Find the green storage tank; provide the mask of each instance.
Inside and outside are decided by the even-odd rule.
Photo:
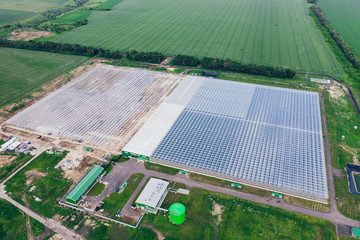
[[[169,219],[171,223],[178,225],[182,224],[185,220],[185,214],[186,210],[184,205],[180,203],[175,203],[171,205],[169,209]]]

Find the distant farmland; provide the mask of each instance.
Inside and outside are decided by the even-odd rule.
[[[248,63],[264,64],[289,67],[297,70],[340,75],[342,71],[336,60],[315,26],[307,11],[307,3],[303,0],[199,0],[195,1],[187,0],[168,1],[158,0],[124,0],[123,2],[115,6],[112,11],[102,12],[97,12],[91,15],[89,24],[62,35],[54,40],[58,42],[75,43],[112,49],[127,50],[158,51],[168,54],[186,54],[200,57],[204,56],[224,58],[228,58]]]
[[[36,14],[33,12],[29,12],[17,10],[1,9],[0,10],[0,24],[3,24],[11,22],[20,20],[34,15]]]
[[[65,0],[0,0],[0,9],[7,9],[24,11],[35,12],[39,12],[53,8],[54,8],[60,5],[65,2],[67,1]]]
[[[341,34],[345,41],[352,47],[355,54],[360,57],[360,0],[320,0],[319,4],[329,21],[339,34]]]
[[[43,83],[57,77],[66,71],[78,64],[87,58],[77,56],[73,56],[50,53],[14,49],[0,48],[0,102],[0,106],[25,93],[30,90],[39,86]]]

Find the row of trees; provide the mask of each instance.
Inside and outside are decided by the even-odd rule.
[[[174,65],[187,66],[197,66],[201,64],[203,68],[229,71],[250,74],[255,75],[259,75],[271,77],[284,78],[294,78],[296,74],[296,71],[290,69],[286,69],[277,67],[251,64],[245,64],[238,62],[230,60],[224,60],[222,59],[205,57],[201,60],[195,57],[183,55],[176,55],[173,60]]]
[[[201,63],[200,59],[197,58],[192,56],[182,55],[176,55],[172,60],[174,65],[187,66],[197,66]]]
[[[282,78],[294,78],[296,74],[296,71],[289,69],[282,68],[262,65],[249,64],[245,64],[238,62],[230,60],[225,60],[214,58],[204,57],[202,60],[202,65],[204,68],[230,71],[243,73],[255,75],[259,75],[271,77]]]
[[[44,42],[30,41],[13,41],[5,39],[0,39],[0,47],[14,48],[31,50],[42,51],[64,54],[77,55],[92,57],[102,57],[106,58],[119,59],[123,58],[123,52],[110,50],[88,46],[84,46],[76,44],[72,44],[52,42],[48,41]],[[156,52],[140,52],[134,50],[125,53],[126,57],[130,60],[140,61],[147,62],[156,63],[160,63],[166,58],[163,54]]]
[[[77,55],[92,57],[96,56],[101,57],[119,59],[123,57],[122,53],[119,51],[115,51],[107,50],[100,48],[96,48],[88,46],[83,46],[76,44],[58,43],[52,42],[46,41],[48,42],[24,41],[13,41],[5,39],[0,39],[0,47],[14,48],[31,50],[51,52],[64,54]]]
[[[126,57],[130,60],[146,62],[155,63],[161,63],[164,59],[165,61],[165,55],[161,53],[157,52],[139,52],[135,50],[133,50],[126,53]]]
[[[313,5],[310,7],[313,12],[321,25],[327,30],[331,37],[333,39],[349,61],[352,63],[355,68],[360,69],[360,58],[357,57],[352,50],[352,49],[343,39],[340,34],[336,32],[336,31],[330,24],[321,9],[317,5]]]

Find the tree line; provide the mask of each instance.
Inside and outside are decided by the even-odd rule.
[[[296,74],[296,71],[289,69],[270,66],[251,64],[244,64],[240,62],[229,60],[231,59],[224,60],[222,59],[205,57],[201,60],[195,57],[182,55],[176,55],[173,60],[174,65],[189,66],[197,66],[201,64],[203,68],[229,71],[249,74],[256,75],[260,75],[269,77],[284,78],[294,78]]]
[[[176,55],[172,60],[174,65],[186,66],[190,66],[194,67],[199,65],[201,63],[200,59],[197,58],[192,56],[182,55]]]
[[[122,53],[119,51],[115,51],[107,50],[100,48],[96,48],[88,46],[83,46],[76,44],[59,43],[46,41],[47,42],[39,42],[31,40],[29,41],[13,41],[5,39],[0,39],[0,47],[14,48],[31,50],[42,51],[57,53],[63,54],[78,55],[92,57],[96,56],[101,57],[111,58],[118,59],[122,58]]]
[[[31,40],[29,41],[15,41],[4,39],[0,39],[0,47],[14,48],[30,50],[43,51],[64,54],[74,55],[78,55],[90,57],[101,57],[115,59],[120,59],[124,57],[124,52],[119,51],[115,50],[109,50],[101,48],[97,48],[89,46],[84,46],[76,44],[60,43],[47,41],[45,42],[39,42]],[[165,59],[165,55],[157,52],[140,52],[133,50],[128,52],[125,52],[125,56],[130,60],[141,61],[153,63],[161,63]]]
[[[133,50],[126,53],[126,55],[127,59],[137,61],[147,62],[154,63],[161,63],[164,59],[165,61],[165,55],[161,53],[157,52],[139,52],[135,50]]]
[[[344,40],[339,33],[336,32],[336,31],[330,24],[319,6],[315,5],[313,5],[309,8],[311,9],[321,25],[323,26],[330,35],[332,39],[336,42],[336,44],[341,50],[344,54],[347,59],[351,62],[355,68],[360,69],[360,58],[357,57],[352,50],[352,49]]]

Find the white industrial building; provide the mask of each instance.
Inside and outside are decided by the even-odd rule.
[[[136,206],[141,209],[145,210],[152,213],[157,213],[158,208],[160,207],[167,194],[169,185],[169,182],[160,179],[154,178],[150,178],[149,182],[147,184],[136,201]]]

